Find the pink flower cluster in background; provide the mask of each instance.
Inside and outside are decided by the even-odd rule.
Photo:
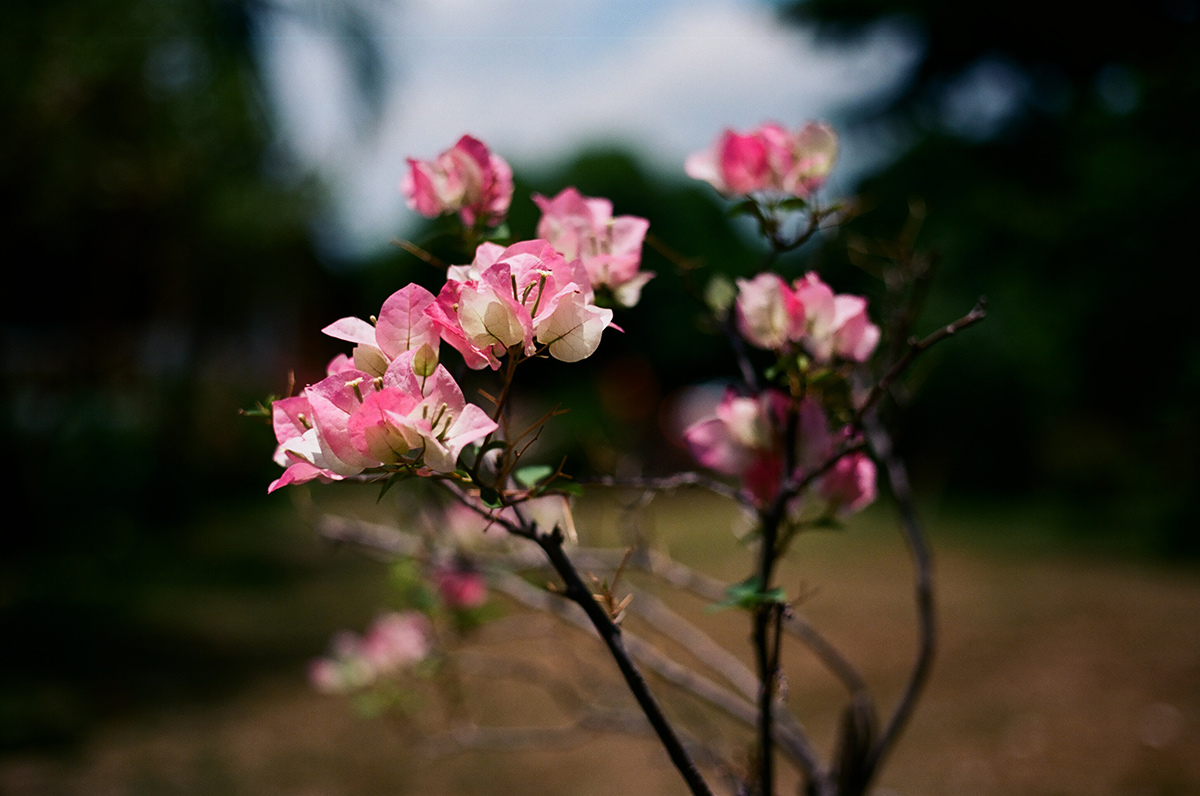
[[[614,217],[612,204],[608,199],[583,196],[575,187],[568,187],[551,199],[538,195],[532,197],[543,213],[537,228],[538,236],[545,239],[568,260],[581,259],[594,289],[608,288],[619,306],[632,307],[638,302],[642,288],[655,274],[640,271],[641,251],[649,223],[646,219],[627,215]]]
[[[768,389],[755,396],[742,396],[732,389],[727,390],[712,416],[698,421],[685,430],[684,439],[698,462],[708,468],[740,479],[744,490],[761,507],[775,498],[784,479],[784,426],[791,399],[778,389]],[[859,511],[875,500],[875,465],[866,455],[856,451],[840,458],[834,467],[815,481],[808,494],[801,496],[795,509],[816,504],[815,511],[821,515],[842,515]],[[795,410],[798,414],[794,475],[803,474],[807,469],[821,466],[846,436],[846,431],[831,431],[824,411],[818,403],[804,398]]]
[[[309,680],[317,690],[327,693],[345,693],[368,687],[383,679],[397,674],[425,659],[432,650],[432,626],[423,614],[411,611],[381,615],[361,637],[349,632],[342,632],[334,639],[332,656],[315,660],[309,668]]]
[[[794,133],[777,124],[767,123],[745,134],[726,129],[710,149],[695,153],[686,160],[685,171],[691,177],[708,182],[721,193],[728,196],[742,196],[762,192],[806,198],[823,185],[836,160],[838,149],[838,140],[831,127],[825,123],[811,122]]]
[[[512,170],[504,160],[490,152],[485,144],[465,134],[455,145],[432,161],[408,160],[409,170],[399,185],[410,208],[429,218],[456,211],[466,226],[473,227],[479,222],[494,227],[502,222],[509,208],[513,192]]]
[[[789,285],[775,273],[763,273],[750,280],[739,279],[736,304],[738,330],[745,340],[756,347],[782,352],[797,344],[819,363],[826,363],[836,358],[862,363],[872,354],[880,338],[880,329],[870,321],[866,311],[867,303],[863,297],[842,294],[836,295],[814,272]]]
[[[458,561],[455,561],[434,569],[433,579],[443,603],[452,610],[468,610],[480,607],[487,601],[487,586],[483,573]]]

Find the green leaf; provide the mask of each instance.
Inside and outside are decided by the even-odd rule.
[[[553,491],[567,495],[578,497],[583,497],[584,493],[584,487],[580,483],[573,481],[562,481],[554,486]]]
[[[810,522],[810,527],[816,529],[838,530],[839,531],[844,530],[844,524],[834,516],[830,515],[826,515]]]
[[[787,211],[800,211],[806,209],[808,204],[803,198],[797,197],[792,197],[782,201],[778,204],[778,208]]]
[[[762,210],[756,200],[748,198],[732,206],[728,211],[729,217],[735,217],[739,215],[747,215],[757,219],[761,222],[763,218]]]
[[[396,473],[383,480],[380,491],[377,497],[377,503],[381,502],[383,498],[387,493],[396,483],[404,478],[405,474]]]
[[[511,232],[507,223],[503,223],[493,228],[486,231],[483,237],[485,241],[508,241],[511,237]]]
[[[493,488],[482,484],[479,485],[480,493],[480,501],[490,508],[501,508],[503,505],[499,492]]]
[[[520,468],[513,472],[513,476],[520,485],[527,489],[533,489],[534,487],[552,477],[556,472],[555,468],[545,465],[532,465]]]
[[[763,605],[786,602],[786,593],[782,587],[776,587],[764,593],[761,589],[759,576],[754,576],[746,580],[730,585],[726,590],[726,599],[709,607],[709,612],[731,608],[741,608],[747,610],[755,610]]]

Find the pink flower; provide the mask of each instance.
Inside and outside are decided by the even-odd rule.
[[[752,397],[740,396],[730,388],[715,410],[715,416],[696,422],[684,432],[685,441],[700,464],[723,474],[739,477],[745,492],[761,507],[776,498],[784,476],[783,435],[791,399],[773,388]],[[820,516],[857,512],[875,499],[875,465],[865,454],[857,452],[842,457],[789,507],[792,514],[800,514],[810,507]],[[799,477],[810,469],[823,465],[847,432],[831,433],[826,415],[818,403],[806,398],[794,407],[797,422],[794,476]]]
[[[368,630],[362,641],[361,654],[364,661],[378,674],[388,674],[423,660],[432,651],[432,629],[427,618],[420,613],[410,611],[401,613],[389,613],[378,618]]]
[[[685,430],[683,438],[700,464],[721,473],[741,478],[746,491],[763,504],[771,499],[778,488],[781,472],[782,428],[789,399],[779,391],[767,390],[757,396],[743,397],[730,387],[726,392],[713,417],[699,421]]]
[[[429,345],[432,364],[436,364],[440,335],[435,323],[425,314],[425,308],[434,302],[434,296],[418,284],[409,284],[386,299],[374,324],[352,317],[342,318],[321,330],[329,336],[357,344],[353,351],[353,364],[355,369],[381,377],[391,361],[401,353]],[[337,358],[330,363],[330,375],[349,369],[344,361]]]
[[[414,352],[406,352],[394,360],[380,382],[380,386],[364,398],[352,412],[346,427],[352,445],[360,452],[377,460],[377,464],[393,464],[405,459],[421,464],[437,472],[452,472],[464,447],[483,438],[499,427],[479,406],[466,402],[460,388],[444,366],[438,365],[427,378],[418,376],[413,366],[416,356]]]
[[[455,564],[437,569],[434,574],[434,579],[443,601],[449,609],[460,610],[478,608],[487,601],[487,587],[483,574],[478,571]]]
[[[511,169],[503,159],[491,153],[483,143],[465,134],[452,148],[442,153],[433,162],[408,159],[409,171],[401,181],[400,190],[406,196],[409,207],[428,217],[434,217],[456,211],[467,226],[474,227],[480,222],[494,227],[502,222],[511,202],[513,185]]]
[[[779,276],[767,272],[750,280],[738,280],[737,314],[739,331],[745,340],[756,347],[783,352],[793,345],[799,346],[821,364],[836,358],[863,363],[873,352],[880,338],[880,331],[868,318],[865,298],[851,295],[836,295],[813,271],[789,287]]]
[[[536,194],[533,199],[543,213],[536,232],[568,260],[581,259],[594,288],[609,287],[618,305],[630,307],[637,303],[642,288],[655,274],[639,271],[642,246],[649,224],[646,219],[632,216],[612,217],[612,203],[607,199],[586,197],[570,186],[551,199]]]
[[[440,472],[452,472],[463,449],[493,432],[498,426],[480,407],[466,402],[458,385],[442,365],[429,369],[423,354],[429,347],[424,345],[419,350],[403,352],[390,362],[382,377],[354,369],[340,371],[305,389],[303,395],[274,402],[273,414],[278,446],[275,459],[286,472],[268,487],[269,492],[289,484],[306,482],[314,479],[337,480],[373,468],[405,462]]]
[[[792,341],[799,339],[804,329],[804,307],[780,276],[767,272],[758,275],[752,280],[738,279],[737,318],[739,332],[748,343],[757,347],[772,350],[782,350]]]
[[[730,196],[742,196],[762,192],[807,198],[824,183],[836,160],[838,145],[836,135],[827,124],[812,122],[793,134],[777,124],[765,124],[747,134],[725,129],[712,148],[692,154],[685,163],[685,172],[691,177],[709,182],[721,193]]]
[[[530,357],[542,344],[553,358],[572,363],[590,356],[598,345],[602,331],[611,324],[612,311],[595,306],[591,282],[580,260],[568,261],[546,241],[534,239],[505,248],[489,243],[481,244],[470,267],[451,268],[447,281],[436,301],[425,312],[439,327],[442,338],[461,352],[470,368],[499,367],[499,358],[513,347]]]
[[[858,362],[865,361],[873,352],[880,338],[879,328],[871,323],[866,313],[867,302],[863,297],[848,295],[837,295],[812,271],[794,284],[796,298],[804,308],[804,333],[800,341],[817,361],[826,362],[835,357]]]
[[[874,501],[876,497],[876,470],[874,462],[863,453],[857,452],[842,457],[827,474],[820,479],[817,485],[817,493],[826,503],[826,511],[831,514],[845,514],[856,513]]]
[[[312,662],[309,668],[309,680],[316,689],[324,693],[345,693],[369,687],[382,678],[395,674],[425,659],[432,650],[432,628],[427,618],[419,613],[410,611],[401,613],[391,613],[378,617],[362,638],[350,632],[341,632],[334,638],[332,655]]]

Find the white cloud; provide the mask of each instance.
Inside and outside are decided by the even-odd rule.
[[[586,142],[617,141],[641,153],[657,168],[677,171],[688,153],[709,144],[723,127],[747,128],[770,118],[794,126],[810,118],[825,117],[890,88],[914,59],[916,45],[884,27],[853,50],[818,46],[809,33],[777,24],[767,6],[733,0],[642,2],[638,0],[506,0],[421,0],[376,8],[380,39],[389,64],[384,110],[378,128],[356,125],[348,61],[336,51],[344,43],[313,28],[301,32],[298,21],[276,30],[264,55],[275,103],[291,148],[303,165],[324,176],[334,195],[331,222],[343,244],[360,251],[374,249],[412,220],[396,190],[406,156],[430,158],[469,131],[519,167],[565,156]]]

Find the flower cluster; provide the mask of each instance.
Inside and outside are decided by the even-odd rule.
[[[467,403],[456,381],[438,361],[439,330],[426,311],[434,305],[435,297],[420,286],[410,285],[393,294],[384,303],[374,324],[355,318],[344,318],[323,329],[326,334],[356,344],[351,357],[340,355],[330,363],[327,378],[305,388],[301,395],[274,401],[272,413],[277,442],[275,461],[287,470],[269,486],[269,492],[291,483],[302,483],[317,478],[336,480],[378,467],[403,464],[443,473],[452,471],[463,448],[495,431],[497,424],[476,405]]]
[[[733,196],[767,193],[807,198],[823,185],[835,162],[838,150],[837,136],[827,124],[813,121],[794,133],[777,124],[765,124],[747,134],[726,129],[710,149],[695,153],[686,160],[685,171],[691,177],[708,182],[724,195]]]
[[[862,363],[872,354],[880,338],[880,329],[868,319],[866,300],[859,296],[836,294],[812,271],[789,286],[780,276],[767,272],[749,280],[739,279],[736,305],[738,330],[745,340],[756,347],[782,352],[798,345],[819,363],[826,363],[836,358]]]
[[[649,223],[631,216],[612,217],[612,204],[569,188],[550,200],[535,198],[545,213],[538,230],[549,238],[519,242],[506,247],[490,242],[480,244],[470,265],[451,266],[437,296],[413,283],[391,295],[371,321],[344,317],[323,329],[327,335],[355,344],[350,354],[337,355],[328,365],[326,379],[306,387],[301,394],[274,402],[272,411],[277,443],[275,459],[286,471],[268,489],[315,479],[336,480],[378,468],[424,473],[452,473],[464,448],[490,436],[499,425],[480,408],[465,401],[462,390],[438,359],[442,340],[458,351],[470,369],[498,368],[505,355],[518,361],[541,353],[565,362],[576,362],[594,354],[604,330],[612,324],[613,311],[595,304],[595,287],[610,291],[620,305],[633,305],[651,274],[639,273],[641,246]],[[466,135],[433,162],[412,161],[401,187],[414,208],[428,216],[457,211],[466,227],[503,222],[512,197],[512,174],[506,163],[475,138]]]
[[[612,311],[595,305],[591,281],[579,258],[569,261],[544,239],[518,243],[505,248],[491,242],[479,245],[473,264],[449,268],[447,281],[428,311],[445,341],[460,351],[470,368],[499,367],[499,358],[511,349],[529,357],[544,345],[550,356],[565,362],[576,362],[595,352],[602,332],[612,323]]]
[[[349,632],[340,633],[334,640],[332,655],[315,661],[310,666],[309,677],[314,687],[325,693],[346,693],[369,687],[385,678],[394,676],[424,660],[432,650],[433,629],[426,617],[418,612],[409,611],[381,615],[361,637]]]
[[[822,465],[848,435],[846,430],[832,431],[824,411],[816,401],[806,398],[793,407],[791,398],[776,389],[768,389],[755,396],[743,396],[729,388],[711,417],[700,420],[684,430],[684,438],[697,461],[707,468],[741,479],[743,490],[759,505],[764,507],[775,498],[785,477],[797,476]],[[810,491],[801,496],[792,513],[811,507],[818,516],[843,515],[859,511],[875,499],[875,464],[862,453],[854,452],[841,457],[831,469],[815,480]],[[797,412],[795,449],[791,458],[796,464],[791,472],[785,474],[784,427],[790,411]]]
[[[607,199],[586,197],[570,186],[551,199],[536,194],[532,199],[544,213],[537,227],[537,234],[546,240],[568,260],[581,259],[594,289],[608,288],[618,306],[631,307],[638,302],[642,288],[655,274],[639,271],[643,242],[649,226],[647,219],[626,215],[614,217],[612,203]]]
[[[400,183],[401,191],[406,197],[409,207],[430,218],[456,211],[466,226],[473,227],[481,222],[491,227],[501,223],[509,208],[513,192],[512,168],[502,159],[491,153],[483,143],[466,134],[453,147],[442,153],[433,161],[408,160],[409,170]]]
[[[306,388],[301,395],[273,402],[273,422],[278,442],[275,461],[287,470],[267,488],[269,492],[289,484],[301,483],[318,478],[335,481],[379,466],[402,465],[443,473],[454,471],[461,450],[496,430],[497,425],[480,407],[466,402],[461,390],[447,370],[440,364],[427,371],[428,359],[422,364],[411,350],[395,358],[381,377],[358,369],[341,370]]]

